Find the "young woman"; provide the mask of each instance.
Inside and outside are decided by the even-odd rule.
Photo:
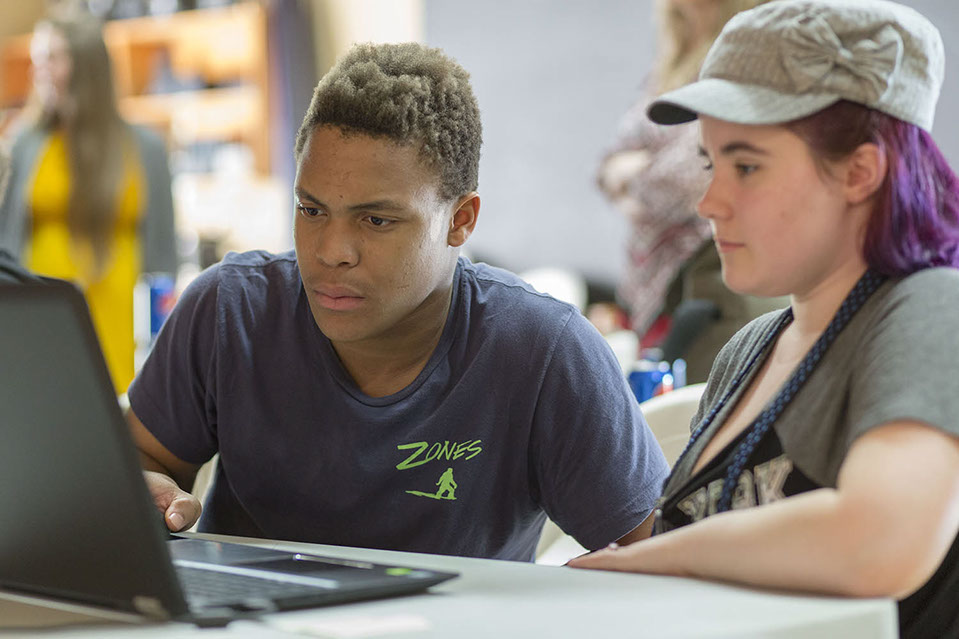
[[[695,81],[710,46],[728,20],[738,12],[760,5],[767,0],[656,0],[657,54],[654,69],[644,82],[642,95],[621,119],[616,143],[602,159],[597,175],[598,188],[629,221],[628,266],[616,292],[628,309],[630,326],[647,346],[663,346],[665,359],[685,358],[688,382],[705,382],[716,353],[730,337],[748,321],[764,313],[788,305],[788,301],[781,298],[765,299],[736,295],[720,283],[720,261],[712,242],[710,224],[696,215],[696,204],[707,183],[707,175],[693,169],[697,166],[695,127],[663,127],[650,122],[644,113],[653,97]],[[694,309],[704,309],[703,301],[712,303],[708,311],[690,312]]]
[[[83,289],[118,393],[125,392],[134,372],[133,288],[141,272],[176,273],[171,179],[163,140],[150,132],[126,124],[118,110],[108,54],[98,23],[89,17],[57,18],[43,21],[35,27],[31,45],[33,93],[23,115],[24,126],[13,147],[9,189],[0,209],[0,245],[37,274],[73,280]]]
[[[734,17],[710,51],[698,82],[663,96],[648,111],[654,121],[670,124],[699,118],[702,152],[712,179],[698,210],[712,225],[726,284],[736,292],[767,296],[790,294],[791,308],[755,319],[724,347],[712,368],[690,443],[664,488],[653,539],[621,548],[611,548],[570,562],[572,566],[712,578],[754,585],[856,596],[888,596],[900,599],[900,623],[903,637],[959,636],[959,611],[953,603],[959,584],[959,400],[954,386],[959,367],[955,322],[959,312],[959,184],[929,134],[943,72],[943,46],[937,30],[914,10],[883,0],[858,3],[840,0],[780,0]]]

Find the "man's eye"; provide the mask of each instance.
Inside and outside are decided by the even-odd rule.
[[[712,162],[706,161],[704,165],[703,166],[703,170],[708,172],[712,171],[714,167],[713,166]]]
[[[372,226],[379,228],[387,227],[392,221],[380,217],[374,216],[369,216],[366,218]]]
[[[300,213],[307,217],[316,217],[319,213],[319,209],[314,207],[309,207],[299,204],[298,203],[297,209]]]

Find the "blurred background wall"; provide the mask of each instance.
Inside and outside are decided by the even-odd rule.
[[[203,98],[214,109],[213,94],[192,94],[197,103],[171,97],[173,127],[155,112],[133,114],[167,129],[176,174],[177,214],[187,256],[198,263],[214,259],[225,250],[263,246],[277,251],[290,246],[292,139],[317,79],[352,42],[419,40],[445,49],[471,72],[483,115],[485,143],[479,181],[483,204],[480,222],[468,248],[473,256],[517,271],[550,264],[575,269],[599,286],[611,288],[623,270],[626,223],[599,195],[594,182],[598,159],[613,140],[619,118],[640,93],[641,82],[651,67],[655,34],[651,0],[593,0],[589,3],[528,0],[252,0],[266,18],[261,35],[248,39],[249,46],[264,45],[269,57],[265,71],[243,67],[234,77],[183,77],[165,87],[153,75],[136,91],[147,94],[154,90],[234,89],[248,84],[264,106],[241,133],[223,129],[219,138],[192,130]],[[951,122],[959,111],[959,19],[954,0],[906,0],[935,22],[944,34],[948,58],[947,75],[934,135],[953,165],[959,167],[959,135]],[[51,1],[0,2],[0,37],[3,47],[0,74],[5,123],[15,114],[19,102],[8,91],[23,71],[26,35]],[[112,1],[141,6],[143,11],[176,5],[160,0],[87,0],[102,7]],[[169,20],[168,16],[127,23],[146,31]],[[156,108],[157,101],[129,101],[128,110]],[[238,103],[225,102],[224,122],[235,116]],[[230,5],[227,0],[191,0],[193,5]],[[204,26],[188,37],[211,40]]]
[[[470,242],[474,253],[518,271],[547,263],[574,267],[593,281],[611,283],[619,277],[625,262],[625,221],[599,194],[593,183],[599,157],[612,142],[619,117],[639,95],[640,83],[651,67],[655,34],[651,0],[593,0],[589,2],[552,2],[548,0],[426,0],[426,42],[444,48],[471,72],[483,115],[484,145],[480,174],[480,192],[484,198],[480,222]],[[959,169],[959,130],[953,124],[959,112],[959,14],[955,0],[906,0],[902,2],[925,14],[942,32],[947,54],[946,81],[938,107],[934,136],[954,168]]]

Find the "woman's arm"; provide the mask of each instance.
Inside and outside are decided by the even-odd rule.
[[[836,489],[821,489],[763,506],[719,514],[680,529],[615,550],[605,550],[570,561],[572,567],[628,571],[718,579],[752,585],[844,595],[905,597],[921,587],[934,573],[959,532],[959,439],[919,422],[893,422],[871,430],[854,443],[841,467]]]

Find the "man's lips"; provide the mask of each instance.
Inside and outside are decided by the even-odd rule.
[[[312,292],[315,299],[319,306],[328,310],[339,311],[347,311],[356,309],[365,301],[365,297],[358,292],[348,287],[336,286],[320,286],[313,288]]]

